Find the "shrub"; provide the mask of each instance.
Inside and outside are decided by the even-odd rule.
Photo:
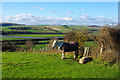
[[[104,47],[105,50],[114,49],[116,51],[120,50],[120,44],[119,46],[120,42],[120,30],[115,28],[103,27],[100,32],[100,34],[98,34],[97,39],[97,41],[99,45]]]
[[[74,41],[78,43],[81,48],[83,46],[85,41],[87,40],[88,34],[88,30],[87,29],[83,29],[81,30],[77,30],[71,31],[67,33],[66,33],[64,41],[67,42],[69,42]]]
[[[9,51],[7,52],[12,52],[17,50],[18,46],[16,46],[14,42],[3,42],[2,45],[2,51],[4,52]]]
[[[93,59],[97,59],[99,56],[99,52],[100,48],[98,47],[90,47],[91,55],[91,56]]]
[[[27,50],[23,47],[21,47],[17,49],[17,51],[24,52]]]
[[[113,28],[107,27],[102,27],[99,33],[96,38],[97,43],[99,44],[99,48],[101,48],[102,46],[103,50],[102,54],[100,54],[101,56],[100,55],[101,60],[108,61],[110,62],[116,60],[114,59],[118,60],[120,53],[120,29],[115,27],[114,28],[112,27]]]
[[[33,46],[34,48],[34,43],[32,41],[28,40],[27,42],[26,40],[25,47],[26,47],[28,51],[32,51]]]

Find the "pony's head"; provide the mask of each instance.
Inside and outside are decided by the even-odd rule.
[[[54,40],[52,45],[53,51],[56,45],[56,40]]]

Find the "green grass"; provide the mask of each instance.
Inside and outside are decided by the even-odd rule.
[[[40,50],[41,47],[42,49],[45,48],[46,48],[47,44],[36,44],[33,49],[33,50],[38,51]],[[91,41],[87,41],[86,43],[85,41],[84,47],[96,47],[97,45],[95,42]],[[41,42],[49,42],[49,40],[47,41],[38,41]],[[25,45],[24,45],[20,45],[18,46],[25,47]]]
[[[89,28],[89,30],[94,30],[99,31],[101,29],[99,28]]]
[[[33,50],[38,51],[40,51],[40,47],[41,49],[46,48],[46,45],[48,44],[38,44],[34,46]]]
[[[36,44],[33,48],[33,50],[38,51],[40,51],[40,47],[41,49],[46,48],[47,44]],[[18,46],[26,48],[25,45],[16,45]]]
[[[42,33],[65,33],[74,29],[78,29],[76,30],[84,28],[88,28],[88,25],[78,25],[74,26],[76,25],[68,26],[70,25],[66,26],[62,26],[48,25],[37,25],[35,26],[10,26],[2,27],[2,31],[11,31],[24,32],[24,31],[27,32],[25,31],[30,32],[31,32],[35,33],[33,32],[37,33],[35,32]],[[9,29],[9,27],[31,27],[31,29],[27,30],[19,30],[13,29]],[[94,29],[95,31],[96,28],[89,28],[93,30]],[[60,30],[55,30],[55,28],[59,29]],[[46,27],[47,27],[47,28],[46,29]],[[97,29],[97,30],[98,30],[99,29]]]
[[[93,41],[88,41],[86,42],[85,42],[84,46],[87,47],[96,47],[97,45],[98,44]]]
[[[38,41],[41,42],[49,42],[51,40],[46,40],[44,41]]]
[[[16,38],[6,37],[2,37],[2,41],[7,40],[24,40],[26,38]]]
[[[67,59],[61,60],[61,56],[60,54],[50,53],[40,53],[26,52],[28,53],[22,52],[3,52],[2,57],[2,78],[117,78],[118,76],[118,68],[114,67],[113,67],[102,65],[95,64],[94,61],[90,62],[86,64],[80,64],[76,61],[71,59]],[[70,56],[68,55],[67,57],[69,58]]]
[[[11,36],[15,36],[28,37],[58,37],[63,36],[65,35],[61,35],[57,34],[56,35],[50,34],[45,35],[47,34],[36,34],[38,35],[34,34],[26,34],[22,35],[16,34],[14,35],[8,35]]]
[[[14,36],[27,37],[59,37],[64,36],[66,35],[58,34],[54,34],[56,35],[52,34],[36,34],[38,35],[34,34],[15,34],[13,35],[6,35],[9,36]],[[16,38],[6,37],[2,37],[2,41],[7,40],[24,40],[26,38]]]

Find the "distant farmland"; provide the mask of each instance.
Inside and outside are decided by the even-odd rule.
[[[85,28],[87,28],[91,31],[94,32],[99,30],[101,28],[99,27],[91,27],[83,25],[79,26],[80,25],[76,26],[69,26],[65,25],[61,26],[53,26],[55,25],[51,26],[53,25],[47,26],[43,26],[45,25],[41,26],[3,26],[2,29],[3,34],[2,32],[3,35],[8,34],[27,34],[25,33],[30,34],[36,34],[36,33],[38,34],[43,33],[43,34],[47,33],[45,34],[50,33],[56,33],[60,34],[61,33],[65,33],[72,30],[76,30],[77,28],[77,30]]]

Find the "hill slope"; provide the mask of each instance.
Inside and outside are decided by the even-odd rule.
[[[25,24],[21,24],[13,23],[0,23],[0,26],[25,26]]]

